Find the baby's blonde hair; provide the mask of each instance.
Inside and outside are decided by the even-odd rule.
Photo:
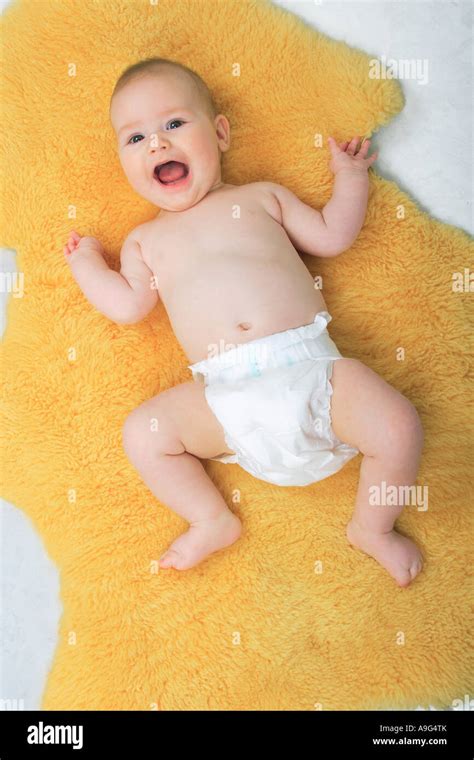
[[[138,61],[124,70],[117,81],[110,99],[110,106],[115,95],[127,84],[134,79],[146,73],[160,73],[164,71],[172,69],[177,70],[185,74],[192,83],[205,110],[212,121],[219,112],[211,92],[204,80],[193,70],[183,64],[173,60],[164,58],[149,58]]]

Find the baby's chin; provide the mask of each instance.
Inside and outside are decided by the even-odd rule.
[[[185,211],[189,209],[198,203],[200,199],[192,202],[189,201],[180,203],[176,202],[175,204],[171,205],[164,203],[160,203],[158,204],[154,203],[155,207],[163,211],[174,212],[180,212]]]
[[[174,212],[187,210],[195,205],[203,199],[211,189],[212,184],[199,188],[192,186],[192,182],[184,183],[182,187],[177,187],[168,189],[165,187],[154,187],[150,190],[144,193],[138,188],[133,188],[141,197],[150,202],[157,208],[164,211]]]

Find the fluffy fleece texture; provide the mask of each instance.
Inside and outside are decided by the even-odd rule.
[[[128,0],[21,2],[4,14],[2,244],[18,250],[18,269],[24,273],[24,297],[10,299],[3,348],[2,452],[4,476],[3,496],[25,511],[43,538],[45,548],[61,572],[63,610],[56,653],[43,695],[42,709],[159,710],[193,709],[256,710],[372,709],[383,707],[447,706],[471,690],[469,581],[471,409],[468,380],[469,292],[452,292],[452,276],[472,263],[472,244],[465,232],[432,219],[393,183],[370,171],[370,195],[365,225],[352,249],[333,261],[303,257],[311,273],[323,275],[325,295],[333,320],[329,331],[343,354],[364,361],[417,405],[427,436],[418,483],[429,487],[429,510],[407,507],[398,525],[419,544],[425,557],[424,571],[408,589],[401,589],[375,561],[349,545],[344,534],[356,494],[360,455],[334,476],[305,488],[279,488],[255,479],[235,465],[207,462],[206,470],[244,523],[241,540],[189,571],[156,571],[157,559],[187,524],[151,495],[122,450],[121,428],[127,414],[144,400],[192,377],[161,305],[139,325],[121,326],[108,321],[89,304],[70,275],[61,250],[71,227],[103,240],[110,265],[118,270],[120,246],[129,230],[155,215],[156,209],[133,193],[120,168],[108,115],[109,98],[118,74],[133,61],[153,55],[177,59],[196,69],[208,82],[232,126],[233,146],[224,158],[223,179],[235,185],[263,179],[282,183],[319,209],[333,192],[326,137],[370,136],[404,107],[398,82],[367,78],[369,55],[327,38],[269,1],[162,0],[156,5]],[[317,133],[323,135],[323,148],[313,145]],[[405,360],[397,360],[397,348],[405,348]],[[234,63],[240,63],[240,76],[232,76]]]

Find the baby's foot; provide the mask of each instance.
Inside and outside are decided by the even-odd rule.
[[[423,564],[423,558],[415,543],[394,530],[380,534],[374,533],[362,528],[353,519],[347,525],[346,534],[349,542],[379,562],[394,578],[400,586],[407,587],[420,571]]]
[[[162,569],[172,567],[179,570],[188,569],[196,565],[210,554],[234,543],[240,537],[242,526],[239,518],[229,510],[225,510],[215,518],[199,520],[191,523],[188,531],[179,536],[160,559],[159,565]]]

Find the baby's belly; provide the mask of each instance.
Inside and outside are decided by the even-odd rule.
[[[244,276],[237,268],[227,270],[225,275],[217,266],[193,274],[173,284],[163,279],[160,294],[168,314],[174,333],[190,362],[195,363],[232,348],[271,334],[312,323],[316,314],[327,309],[325,302],[320,290],[316,288],[312,276],[299,257],[289,265],[285,262],[255,262],[254,266],[249,263]]]

